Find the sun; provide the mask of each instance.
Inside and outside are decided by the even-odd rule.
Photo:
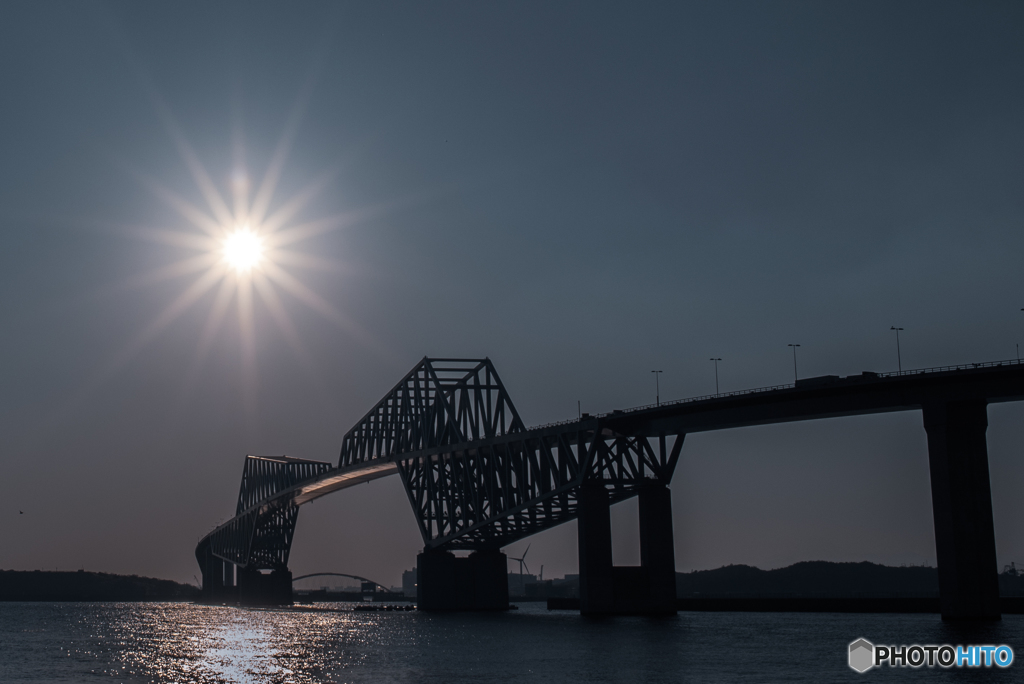
[[[318,387],[323,378],[293,315],[290,299],[314,312],[369,350],[379,350],[381,344],[334,304],[303,281],[300,270],[341,274],[345,264],[319,251],[313,253],[301,248],[305,241],[352,226],[383,208],[349,210],[316,218],[305,218],[308,203],[331,186],[338,168],[329,167],[290,197],[274,198],[308,94],[300,98],[258,184],[251,185],[240,128],[233,132],[235,147],[230,173],[224,175],[225,186],[217,184],[161,99],[156,105],[203,202],[198,204],[136,168],[128,168],[137,181],[173,210],[180,220],[165,228],[144,225],[128,229],[130,235],[184,251],[161,267],[139,274],[129,281],[134,288],[186,278],[182,291],[168,301],[140,331],[126,339],[95,372],[91,384],[103,382],[124,368],[186,312],[203,302],[209,304],[191,363],[182,376],[182,395],[201,380],[203,368],[233,308],[237,314],[243,404],[252,424],[256,425],[258,388],[257,317],[268,316],[310,378]]]
[[[258,266],[263,258],[264,248],[262,239],[245,226],[234,231],[225,238],[223,244],[223,252],[225,261],[239,273],[246,273]]]

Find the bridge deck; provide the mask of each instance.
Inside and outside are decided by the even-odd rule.
[[[830,376],[800,380],[795,384],[698,397],[655,405],[650,405],[536,427],[520,432],[457,444],[399,453],[328,471],[260,501],[236,518],[251,512],[288,505],[302,505],[330,493],[398,473],[398,463],[436,455],[472,452],[482,448],[545,437],[560,437],[572,442],[576,435],[598,432],[610,437],[616,435],[646,436],[676,435],[749,426],[920,409],[930,402],[981,400],[990,403],[1024,400],[1024,362],[1006,361],[879,374],[869,373],[842,378]],[[209,533],[209,537],[233,523],[228,521]]]

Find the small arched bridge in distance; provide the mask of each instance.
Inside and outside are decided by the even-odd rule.
[[[235,516],[206,535],[196,548],[205,599],[213,602],[290,603],[291,577],[287,565],[299,507],[321,496],[373,479],[398,474],[404,484],[425,544],[418,558],[418,603],[422,609],[503,609],[508,607],[506,556],[499,549],[516,541],[574,519],[578,520],[581,610],[588,613],[675,613],[675,573],[669,484],[687,433],[834,417],[920,409],[927,437],[942,613],[945,619],[999,619],[1000,607],[986,440],[988,403],[1024,400],[1024,363],[1009,361],[896,372],[810,378],[792,384],[669,402],[526,429],[489,359],[423,359],[344,436],[338,464],[283,457],[247,456]],[[613,567],[611,557],[610,505],[635,496],[639,498],[641,567]],[[470,550],[469,557],[454,557],[453,550]]]
[[[298,581],[315,577],[343,577],[358,580],[364,588],[368,585],[372,585],[372,592],[377,593],[393,594],[396,593],[384,585],[364,577],[345,573],[331,572],[320,572],[318,573],[311,573],[292,578],[293,585]]]

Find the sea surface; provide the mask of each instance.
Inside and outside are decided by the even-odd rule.
[[[508,682],[829,682],[895,680],[989,682],[1024,682],[1024,616],[1005,616],[1001,623],[965,626],[944,623],[935,615],[910,615],[684,612],[673,618],[622,617],[591,619],[569,611],[547,611],[543,604],[523,603],[519,610],[498,614],[429,614],[414,612],[355,612],[347,604],[325,604],[287,609],[252,609],[171,603],[0,603],[0,683],[174,683],[317,684],[357,682]],[[847,644],[861,636],[877,644],[1008,644],[1020,660],[1006,669],[876,668],[860,675],[847,667]]]

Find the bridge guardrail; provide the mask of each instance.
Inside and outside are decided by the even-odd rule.
[[[796,383],[762,387],[715,394],[704,395],[617,410],[598,414],[589,414],[588,419],[609,417],[657,408],[709,400],[714,399],[740,396],[796,388]],[[1020,365],[1024,365],[1024,361],[1017,359],[999,361],[985,362],[933,367],[903,371],[873,373],[874,377],[879,379],[886,378],[899,377],[984,368]],[[554,422],[530,427],[528,430],[541,429],[566,425],[581,422],[585,419],[578,418]]]
[[[877,373],[879,378],[886,377],[896,377],[939,372],[948,372],[962,370],[971,370],[979,368],[985,368],[1007,366],[1020,365],[1024,364],[1024,361],[1017,359],[1011,360],[973,363],[950,366],[944,366],[883,373]]]

